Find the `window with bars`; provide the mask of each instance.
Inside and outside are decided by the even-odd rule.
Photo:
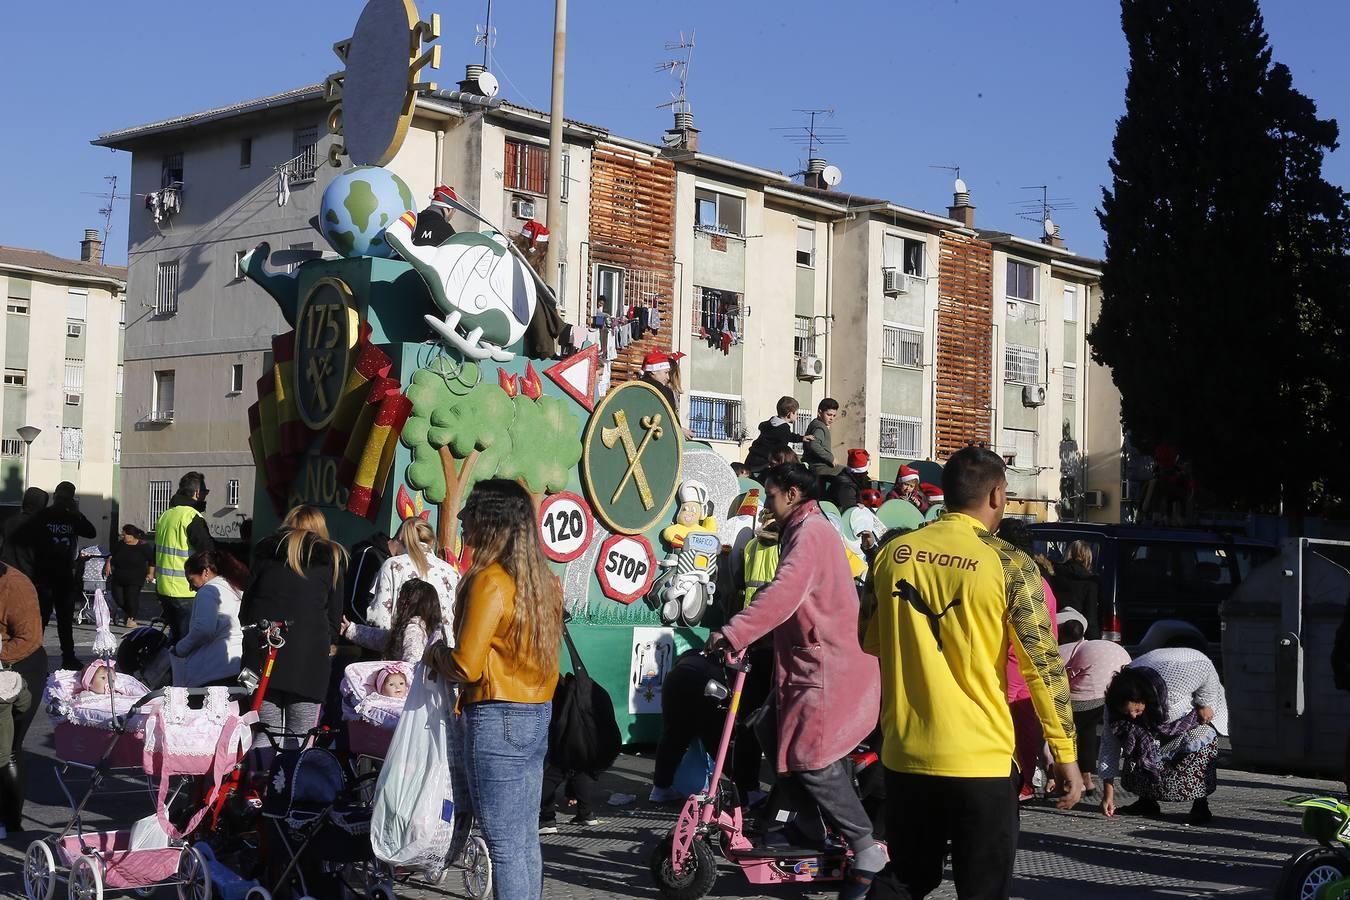
[[[226,484],[226,506],[234,508],[238,508],[240,501],[240,483],[238,479],[229,479]]]
[[[1005,348],[1005,366],[1004,379],[1006,383],[1021,384],[1037,384],[1039,380],[1039,372],[1040,352],[1037,348],[1009,343]]]
[[[809,356],[817,356],[816,335],[814,328],[814,318],[807,316],[795,316],[794,354],[797,359]]]
[[[815,415],[809,412],[799,411],[794,418],[793,427],[794,432],[798,434],[805,435]],[[804,444],[798,442],[788,445],[800,456],[804,451]]]
[[[1077,399],[1077,391],[1078,373],[1076,364],[1066,363],[1063,368],[1063,399],[1069,401],[1073,401]]]
[[[120,464],[121,460],[121,441],[122,433],[119,431],[113,433],[113,440],[112,444],[113,454],[113,464]]]
[[[695,320],[693,324],[693,332],[698,335],[700,330],[743,333],[743,315],[741,303],[742,295],[734,292],[704,287],[696,287]]]
[[[704,188],[696,188],[696,228],[720,234],[740,237],[744,235],[744,198]]]
[[[1007,297],[1034,303],[1038,302],[1037,293],[1037,266],[1011,259],[1007,259],[1005,292]]]
[[[505,146],[504,185],[507,190],[520,190],[538,194],[545,194],[547,190],[548,168],[548,148],[523,141],[507,140]]]
[[[162,171],[161,188],[167,188],[181,186],[184,175],[183,153],[167,154],[162,158]]]
[[[9,439],[0,439],[0,457],[17,457],[23,454],[24,441],[17,439],[7,438]]]
[[[64,461],[78,461],[83,459],[83,432],[81,427],[60,427],[61,446],[60,451],[60,459]]]
[[[320,163],[318,150],[319,132],[317,125],[295,129],[293,137],[293,158],[289,165],[290,173],[293,180],[298,181],[313,180]]]
[[[175,315],[178,310],[179,269],[177,261],[159,263],[157,269],[156,294],[156,303],[155,310],[157,315]]]
[[[923,357],[923,331],[896,325],[883,325],[883,365],[916,368],[922,367]]]
[[[741,399],[708,395],[690,394],[689,427],[697,439],[715,441],[741,441],[745,436],[745,430]]]
[[[920,455],[921,446],[921,419],[913,417],[881,415],[880,420],[880,454],[884,456],[911,459]]]
[[[159,518],[169,507],[173,492],[172,483],[166,480],[162,481],[153,480],[148,483],[148,497],[147,520],[148,530],[153,530]]]
[[[1031,430],[1004,428],[1001,433],[1000,453],[1006,457],[1013,456],[1012,465],[1021,468],[1033,468],[1037,465],[1038,433]]]
[[[66,393],[83,393],[84,379],[84,360],[78,359],[66,358],[64,369],[64,380],[63,385]]]
[[[8,368],[4,370],[3,382],[5,386],[26,386],[27,380],[27,369]]]

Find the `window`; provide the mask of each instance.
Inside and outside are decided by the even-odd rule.
[[[547,147],[521,141],[507,140],[505,146],[504,185],[507,190],[520,190],[538,194],[545,194],[547,190],[548,170],[548,151]]]
[[[229,479],[226,484],[226,506],[236,508],[239,506],[240,483],[238,479]]]
[[[594,297],[595,314],[615,315],[623,303],[625,284],[625,270],[614,266],[598,265],[596,269]]]
[[[164,156],[162,162],[162,171],[161,188],[168,188],[181,186],[184,172],[182,152]]]
[[[9,386],[26,386],[27,370],[25,369],[8,368],[4,370],[4,385]]]
[[[78,359],[66,358],[64,370],[64,390],[68,393],[78,394],[83,392],[84,376],[84,360]]]
[[[1014,298],[1033,303],[1037,302],[1037,285],[1036,280],[1037,266],[1008,258],[1006,272],[1006,295],[1010,298]]]
[[[175,315],[178,309],[178,261],[160,262],[157,268],[156,297],[156,315]]]
[[[113,433],[112,451],[113,455],[113,463],[116,465],[121,463],[121,439],[122,435],[120,431]]]
[[[1039,382],[1039,369],[1040,353],[1037,348],[1019,345],[1009,343],[1005,347],[1005,367],[1004,378],[1005,382],[1017,384],[1035,384]]]
[[[1037,464],[1037,451],[1038,437],[1037,432],[1028,430],[1004,428],[1001,435],[1000,450],[1001,455],[1014,457],[1013,465],[1019,468],[1034,468]]]
[[[921,432],[921,420],[915,417],[893,416],[881,415],[880,420],[880,454],[884,456],[911,459],[920,455]]]
[[[23,455],[24,442],[19,439],[0,439],[0,456],[5,457],[17,457]]]
[[[70,289],[67,295],[67,337],[76,338],[82,336],[87,314],[88,291],[81,289]]]
[[[119,301],[119,326],[125,327],[126,323],[126,313],[127,305],[125,299]]]
[[[315,125],[294,130],[293,139],[293,162],[291,169],[293,179],[297,181],[312,180],[319,165],[318,146],[319,132]]]
[[[744,199],[704,188],[696,188],[696,226],[701,229],[727,235],[744,236]]]
[[[883,268],[897,269],[910,276],[917,277],[925,277],[925,259],[926,245],[924,241],[895,234],[884,234],[883,239]]]
[[[739,340],[738,336],[743,333],[743,315],[741,307],[741,295],[734,292],[704,287],[696,287],[697,302],[695,312],[694,333],[699,334],[701,329],[704,333],[718,332],[732,335],[733,344]]]
[[[904,251],[903,268],[905,274],[917,277],[923,277],[925,270],[925,245],[924,241],[904,238]]]
[[[82,336],[85,323],[81,322],[67,321],[67,338],[78,338]]]
[[[1066,363],[1063,368],[1063,399],[1067,401],[1073,401],[1077,399],[1077,364]]]
[[[814,226],[805,226],[799,225],[797,231],[797,243],[796,262],[798,266],[812,268],[815,263],[815,240],[816,234]]]
[[[124,365],[118,364],[116,371],[116,396],[122,396],[124,384]]]
[[[27,314],[32,288],[31,279],[16,276],[12,274],[7,279],[8,286],[7,293],[10,306],[9,312],[19,312],[14,305],[21,305],[23,313]],[[16,300],[22,302],[16,304]]]
[[[312,242],[302,242],[288,245],[289,250],[295,251],[312,250],[314,246]],[[287,265],[286,269],[288,273],[293,273],[299,268],[300,262],[293,262]]]
[[[242,393],[244,385],[244,368],[243,364],[237,363],[231,365],[230,382],[229,392],[233,394]]]
[[[251,166],[253,141],[252,137],[245,137],[240,140],[240,160],[239,164],[240,168],[247,168]]]
[[[152,418],[157,421],[172,422],[174,415],[174,404],[175,370],[170,370],[154,371],[152,406],[153,410]]]
[[[689,426],[696,438],[704,440],[721,441],[740,441],[745,435],[742,412],[742,401],[738,398],[691,394],[690,405]]]
[[[816,335],[814,331],[814,318],[807,316],[795,316],[794,356],[798,358],[809,356],[816,356]]]
[[[883,365],[917,368],[922,367],[923,357],[923,331],[896,325],[883,325]]]
[[[61,446],[60,459],[64,461],[78,461],[83,459],[83,433],[81,428],[75,427],[60,427]]]
[[[233,278],[237,280],[245,277],[245,270],[243,261],[248,251],[240,250],[234,251],[233,262]]]
[[[12,314],[29,315],[30,309],[30,300],[22,298],[10,298],[7,303],[7,312]]]
[[[571,164],[570,166],[571,159],[570,152],[564,150],[562,161],[561,200],[565,201],[569,200],[571,172],[570,174]]]
[[[1079,321],[1079,312],[1077,287],[1073,285],[1065,285],[1063,291],[1063,300],[1064,306],[1063,319],[1067,322],[1075,322]]]
[[[173,492],[171,481],[157,481],[151,480],[148,485],[148,507],[147,524],[149,531],[153,529],[159,518],[169,507]]]

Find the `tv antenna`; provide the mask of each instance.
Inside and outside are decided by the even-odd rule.
[[[783,133],[783,137],[798,146],[806,152],[808,161],[819,157],[822,147],[848,144],[848,139],[841,128],[816,124],[818,119],[833,118],[835,111],[834,106],[825,108],[798,108],[793,111],[807,115],[807,123],[803,125],[771,129]]]
[[[475,45],[481,44],[484,48],[483,65],[485,69],[489,68],[490,51],[496,44],[497,30],[491,26],[492,16],[492,0],[487,0],[485,22],[475,26],[476,33],[474,41]]]
[[[659,64],[655,70],[659,72],[668,72],[679,80],[679,90],[671,93],[672,100],[666,103],[660,104],[656,108],[670,108],[676,115],[693,113],[687,98],[687,86],[695,43],[695,32],[691,31],[687,38],[681,31],[678,40],[665,42],[664,50],[676,53],[683,51],[683,58],[676,57]]]
[[[103,231],[103,239],[105,246],[111,229],[111,221],[115,203],[117,201],[130,199],[127,195],[121,195],[117,193],[117,184],[120,177],[116,175],[104,176],[105,182],[109,183],[109,189],[104,192],[80,192],[85,196],[95,196],[106,201],[106,205],[99,208],[97,213],[104,217],[105,223]]]
[[[1048,193],[1048,185],[1023,186],[1019,189],[1039,191],[1042,195],[1037,199],[1014,201],[1018,208],[1018,217],[1041,226],[1047,236],[1053,236],[1056,228],[1051,215],[1064,210],[1076,209],[1078,205],[1069,198],[1051,197]]]

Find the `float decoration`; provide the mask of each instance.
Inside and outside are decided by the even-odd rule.
[[[663,624],[698,625],[715,594],[718,557],[722,548],[715,511],[706,487],[700,482],[691,479],[682,483],[679,489],[674,523],[661,531],[661,537],[669,551],[659,565],[664,571],[654,593]]]

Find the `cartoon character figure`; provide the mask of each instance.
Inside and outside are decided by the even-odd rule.
[[[661,531],[661,538],[673,553],[683,548],[686,536],[694,530],[717,533],[718,528],[706,487],[698,481],[691,479],[681,483],[678,495],[678,504],[675,516],[675,523]]]
[[[437,306],[445,313],[444,320],[428,314],[424,319],[443,339],[470,359],[508,362],[515,356],[506,348],[522,339],[536,308],[536,277],[500,233],[458,232],[437,246],[415,244],[413,233],[418,218],[410,212],[386,228],[386,240],[423,278]]]
[[[707,489],[701,482],[690,479],[680,485],[675,522],[662,531],[661,537],[669,549],[667,555],[659,564],[665,572],[653,588],[659,604],[664,624],[697,625],[712,600],[716,587],[714,583],[722,542]]]

